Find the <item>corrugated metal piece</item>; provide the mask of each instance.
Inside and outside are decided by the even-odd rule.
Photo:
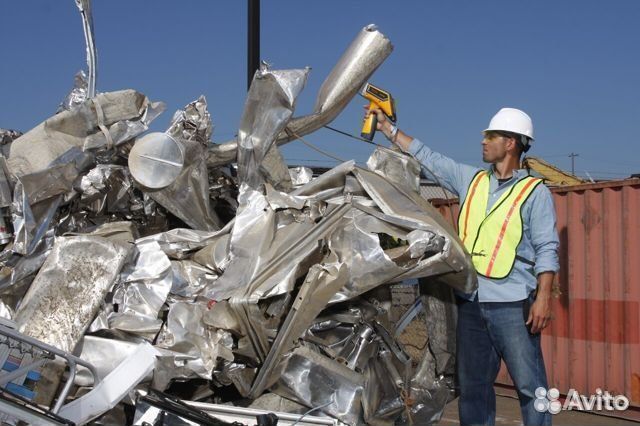
[[[420,192],[422,197],[430,201],[433,200],[436,202],[439,202],[453,199],[457,199],[456,195],[442,187],[433,182],[422,179],[420,183]]]
[[[555,387],[564,395],[571,389],[588,396],[596,393],[596,389],[607,390],[613,395],[625,395],[631,401],[631,408],[624,412],[607,413],[640,420],[640,179],[616,181],[557,188],[552,189],[558,220],[557,226],[561,242],[560,253],[561,270],[557,278],[562,295],[553,301],[553,320],[550,327],[544,330],[542,344],[550,387]],[[497,379],[498,384],[512,384],[504,365]],[[450,209],[444,202],[434,202],[444,216],[451,219]],[[456,216],[459,205],[451,206]]]

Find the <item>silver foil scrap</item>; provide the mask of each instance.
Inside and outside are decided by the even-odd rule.
[[[278,70],[264,65],[256,72],[244,105],[236,139],[219,145],[212,142],[214,123],[203,95],[176,112],[164,132],[147,132],[150,123],[165,107],[134,90],[95,93],[96,59],[89,1],[78,0],[87,38],[89,75],[80,74],[61,111],[24,134],[0,129],[0,219],[0,246],[0,318],[16,321],[19,332],[82,358],[96,369],[95,377],[88,369],[68,369],[54,361],[45,364],[34,390],[36,403],[51,407],[56,388],[73,385],[74,400],[62,411],[80,423],[124,423],[135,404],[137,421],[155,420],[171,410],[156,405],[177,398],[184,401],[174,419],[202,418],[202,411],[247,416],[259,407],[276,406],[278,411],[290,411],[281,418],[293,424],[300,414],[314,409],[313,423],[388,426],[395,424],[437,423],[454,387],[455,321],[454,289],[470,294],[477,286],[471,260],[451,225],[419,194],[420,166],[402,152],[377,148],[363,168],[351,159],[321,174],[305,166],[288,167],[277,146],[319,129],[336,117],[393,50],[390,41],[373,25],[360,30],[321,86],[312,112],[294,118],[296,104],[309,76],[309,68]],[[425,344],[413,345],[412,337],[426,334]]]

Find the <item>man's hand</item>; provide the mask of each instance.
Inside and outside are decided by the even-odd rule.
[[[526,325],[530,325],[531,334],[535,334],[541,332],[548,324],[551,319],[551,304],[550,295],[546,294],[539,294],[532,305],[529,314]]]
[[[384,134],[386,138],[390,140],[393,125],[387,117],[379,108],[375,108],[369,111],[369,106],[365,105],[365,119],[371,114],[377,114],[377,121],[376,130],[380,131]],[[392,142],[401,148],[405,152],[408,150],[413,138],[402,131],[398,130],[397,134]]]
[[[365,110],[365,115],[364,120],[366,120],[370,114],[376,114],[377,120],[376,130],[381,131],[388,139],[390,136],[391,129],[392,125],[391,122],[387,119],[386,115],[378,108],[373,108],[375,109],[370,110],[368,105],[364,106]]]
[[[530,309],[529,315],[525,325],[530,326],[530,331],[534,334],[541,332],[548,324],[551,319],[551,292],[552,284],[555,274],[554,272],[543,272],[538,275],[538,285],[536,298]]]

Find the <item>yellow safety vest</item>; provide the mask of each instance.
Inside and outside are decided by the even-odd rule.
[[[521,210],[522,206],[542,179],[527,176],[517,181],[509,190],[505,191],[487,213],[487,208],[489,195],[490,173],[486,171],[480,171],[475,175],[470,184],[466,198],[461,208],[458,220],[459,235],[465,247],[472,256],[473,263],[478,273],[482,276],[494,279],[502,279],[508,276],[512,269],[516,258],[516,250],[521,240],[523,231],[523,224]]]

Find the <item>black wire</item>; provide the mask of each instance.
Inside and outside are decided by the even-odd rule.
[[[379,146],[384,146],[374,142],[355,135],[349,133],[326,125],[324,127],[328,129],[338,133],[352,138],[358,140],[374,145]]]

